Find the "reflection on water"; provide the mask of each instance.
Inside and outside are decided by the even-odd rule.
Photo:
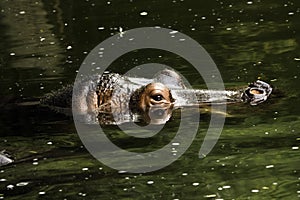
[[[271,0],[265,1],[237,1],[225,2],[216,0],[207,2],[178,0],[165,2],[157,1],[61,1],[57,0],[52,2],[42,1],[0,1],[1,46],[0,71],[0,113],[0,150],[5,149],[16,161],[13,165],[3,166],[0,170],[0,199],[83,199],[249,199],[297,199],[299,195],[299,133],[300,127],[299,110],[299,56],[300,6],[298,1]],[[201,115],[200,129],[194,142],[185,154],[178,160],[164,169],[147,174],[129,174],[111,169],[98,162],[86,151],[77,135],[71,119],[39,105],[37,101],[44,94],[65,84],[73,82],[76,72],[87,53],[100,42],[112,35],[118,33],[121,26],[124,32],[128,29],[146,26],[159,26],[178,30],[190,36],[205,47],[217,64],[227,87],[233,88],[243,85],[258,78],[271,82],[281,94],[256,107],[229,105],[225,126],[220,139],[211,153],[205,159],[199,159],[197,155],[209,122],[209,114]],[[148,62],[162,62],[174,68],[185,76],[192,85],[197,88],[205,87],[201,77],[197,76],[189,65],[176,56],[160,52],[143,52],[143,54],[134,53],[114,63],[111,67],[112,71],[124,73],[131,67]],[[131,151],[152,150],[167,144],[174,136],[180,117],[174,114],[174,119],[167,123],[163,133],[145,140],[127,137],[115,126],[105,126],[106,133],[113,142]],[[171,152],[176,155],[176,144]]]

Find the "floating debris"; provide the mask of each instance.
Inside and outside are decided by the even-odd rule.
[[[14,187],[14,185],[7,185],[7,189],[10,190],[12,190]]]
[[[120,37],[124,37],[123,36],[125,32],[125,30],[124,32],[122,27],[119,27]]]
[[[27,186],[29,183],[30,182],[19,182],[21,183],[17,183],[16,186],[19,187]]]
[[[147,16],[149,14],[145,11],[144,11],[139,14],[142,16]]]
[[[146,184],[150,185],[154,184],[154,181],[151,180],[146,182],[148,183]]]
[[[0,151],[0,166],[3,166],[11,163],[15,161],[14,160],[8,157],[11,157],[6,153],[4,152],[6,151]]]
[[[87,195],[85,193],[81,193],[81,192],[77,194],[80,196],[86,197],[85,196]]]
[[[228,185],[226,185],[221,188],[226,189],[230,189],[232,187]]]
[[[272,168],[275,166],[273,165],[267,165],[266,167],[267,169]]]
[[[210,195],[206,195],[203,197],[208,198],[213,198],[218,196],[215,194],[208,194]]]
[[[258,193],[260,191],[257,189],[252,189],[251,192],[254,193]]]
[[[178,33],[178,31],[174,31],[176,30],[169,32],[169,34],[174,34]]]
[[[43,191],[42,191],[37,194],[41,195],[45,195],[47,193]]]
[[[197,186],[201,185],[197,182],[196,182],[191,185],[195,186]]]

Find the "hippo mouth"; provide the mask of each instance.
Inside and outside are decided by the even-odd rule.
[[[273,89],[272,88],[269,84],[259,80],[257,80],[257,81],[250,84],[242,94],[241,99],[246,102],[249,102],[251,106],[252,105],[257,105],[267,100],[270,95],[271,94]]]

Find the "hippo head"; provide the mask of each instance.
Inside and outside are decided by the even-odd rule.
[[[163,124],[168,121],[171,116],[174,100],[168,87],[161,83],[151,83],[141,88],[135,93],[137,94],[132,95],[131,100],[130,106],[132,111],[140,114],[147,123],[154,124]]]

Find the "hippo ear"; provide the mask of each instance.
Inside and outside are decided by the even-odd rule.
[[[186,88],[186,87],[181,76],[179,74],[172,70],[168,69],[165,69],[157,73],[154,77],[154,82],[158,82],[163,84],[170,88],[171,89],[175,89],[175,88],[179,89],[183,89]]]

